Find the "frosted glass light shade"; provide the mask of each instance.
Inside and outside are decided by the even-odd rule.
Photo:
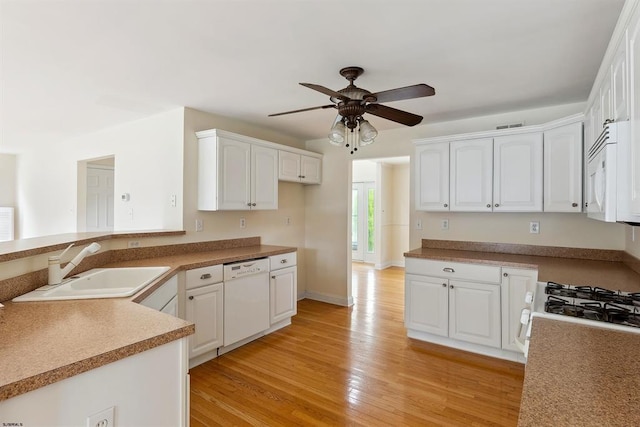
[[[359,124],[360,140],[360,145],[367,145],[372,143],[378,134],[377,130],[366,120],[362,120]]]
[[[338,116],[335,123],[332,127],[328,135],[329,140],[331,144],[336,145],[342,145],[345,140],[345,136],[346,128],[343,122],[341,120],[337,119],[342,117]]]

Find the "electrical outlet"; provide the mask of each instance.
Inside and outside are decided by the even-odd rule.
[[[536,221],[537,222],[530,222],[530,226],[529,231],[531,234],[539,234],[540,232],[540,223]]]
[[[177,195],[171,195],[170,202],[172,207],[176,207],[177,205]]]
[[[127,247],[130,248],[139,248],[140,246],[140,242],[136,240],[134,241],[128,241]]]
[[[110,407],[87,417],[87,427],[114,427],[115,425],[114,423],[115,407]]]
[[[287,225],[287,226],[291,225],[291,217],[286,217],[285,221],[285,225]]]
[[[448,230],[449,228],[449,220],[447,219],[442,219],[441,222],[441,230]]]
[[[246,222],[245,218],[240,218],[240,228],[242,229],[246,228]]]
[[[416,229],[421,230],[422,230],[423,226],[422,225],[422,220],[420,219],[419,218],[416,222]]]
[[[201,219],[196,219],[195,222],[195,231],[198,232],[202,232],[203,230],[203,220]]]

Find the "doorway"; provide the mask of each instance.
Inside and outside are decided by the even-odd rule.
[[[352,185],[352,230],[351,235],[352,261],[357,261],[369,263],[375,263],[375,208],[376,204],[375,189],[375,182],[354,182]]]
[[[78,164],[78,231],[90,231],[94,232],[113,231],[114,227],[114,202],[115,158],[111,157],[82,161]]]

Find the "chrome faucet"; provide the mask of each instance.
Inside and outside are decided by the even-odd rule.
[[[53,255],[48,258],[48,285],[56,285],[61,283],[65,276],[69,274],[71,270],[77,266],[89,253],[96,253],[101,247],[98,243],[94,242],[83,249],[62,269],[60,265],[60,261],[62,257],[74,244],[69,245],[60,255]]]

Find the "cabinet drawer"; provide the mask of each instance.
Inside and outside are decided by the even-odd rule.
[[[290,253],[282,254],[269,257],[270,261],[270,270],[272,271],[288,267],[297,265],[297,259],[296,252],[292,252]]]
[[[501,281],[501,270],[499,266],[492,266],[476,264],[471,264],[454,262],[435,260],[429,260],[410,257],[405,258],[405,273],[410,274],[425,275],[460,280],[468,280],[476,282],[494,283],[498,285]]]
[[[191,289],[210,284],[218,283],[223,281],[223,267],[222,263],[217,265],[194,269],[186,271],[186,289]]]

